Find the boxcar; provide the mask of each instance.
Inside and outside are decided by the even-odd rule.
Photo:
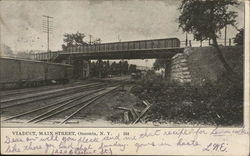
[[[67,65],[51,63],[47,63],[38,61],[24,60],[18,59],[4,58],[0,58],[0,89],[18,88],[36,86],[48,84],[51,84],[52,82],[61,83],[66,83],[72,77],[73,69],[71,65]]]
[[[27,61],[22,60],[18,60],[18,64],[20,67],[19,66],[20,71],[19,69],[20,75],[19,80],[27,82],[39,81],[43,81],[45,79],[44,70],[45,72],[45,67],[44,63],[39,62]]]
[[[20,61],[12,59],[8,59],[0,58],[0,84],[5,84],[14,82],[18,82],[20,79]]]
[[[48,64],[47,66],[47,70],[45,74],[46,74],[46,80],[48,81],[52,80],[56,80],[60,83],[64,83],[68,81],[68,79],[72,78],[69,76],[72,75],[73,71],[73,68],[71,71],[71,68],[67,66],[59,64],[52,64],[54,65]]]

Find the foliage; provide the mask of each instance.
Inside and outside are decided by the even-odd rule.
[[[0,54],[0,56],[3,55],[1,56],[13,57],[25,59],[31,59],[31,54],[37,52],[32,50],[28,51],[29,50],[25,51],[17,51],[15,54],[13,51],[8,45],[2,44],[1,50],[2,54]]]
[[[132,92],[140,98],[140,99],[149,101],[152,105],[145,117],[146,122],[167,123],[173,122],[176,123],[187,124],[224,125],[242,125],[243,121],[243,88],[235,88],[229,81],[225,82],[225,79],[222,79],[217,82],[216,85],[208,84],[202,87],[198,88],[193,87],[189,85],[181,85],[173,83],[169,83],[163,79],[156,76],[152,76],[147,78],[143,79],[139,82],[137,82],[137,86],[132,89]],[[235,89],[227,89],[231,87]]]
[[[221,31],[225,26],[230,25],[235,26],[236,22],[235,18],[237,17],[237,13],[229,10],[230,6],[238,5],[238,2],[235,0],[183,0],[179,8],[181,14],[179,17],[179,26],[184,32],[188,32],[193,33],[195,41],[196,40],[202,41],[208,39],[212,39],[213,45],[216,49],[217,55],[224,67],[227,71],[228,74],[227,79],[235,83],[241,83],[238,75],[234,72],[225,59],[220,48],[219,48],[217,40],[218,36],[221,32]]]
[[[136,73],[137,72],[136,67],[136,65],[131,64],[129,67],[129,73]]]
[[[64,51],[67,47],[74,46],[87,45],[87,44],[83,39],[87,36],[83,33],[82,33],[76,32],[78,33],[67,34],[69,33],[64,34],[64,40],[63,38],[64,44],[63,43],[62,47]]]
[[[168,80],[170,80],[170,74],[169,74],[170,72],[171,60],[165,59],[156,59],[153,65],[153,68],[156,70],[160,70],[162,67],[164,70],[164,77]]]
[[[240,29],[238,33],[236,35],[234,39],[234,43],[237,45],[244,45],[244,28],[243,28],[241,29]]]
[[[156,59],[153,65],[153,68],[156,70],[160,70],[158,69],[164,68],[164,70],[167,64],[167,60],[165,59]]]
[[[121,74],[125,75],[130,73],[132,71],[129,71],[130,66],[134,66],[133,65],[129,65],[127,61],[121,61],[117,63],[118,62],[112,62],[111,65],[109,61],[103,61],[101,60],[96,62],[91,62],[90,70],[91,74],[91,76],[95,77],[99,77],[99,76],[103,77],[107,77],[109,75],[121,75]]]
[[[2,43],[1,49],[2,55],[5,56],[14,56],[12,49],[7,45],[3,44]]]
[[[76,32],[78,33],[67,34],[69,33],[64,34],[64,40],[63,38],[64,44],[62,46],[63,50],[66,50],[68,47],[73,46],[91,45],[101,44],[99,43],[101,43],[101,39],[99,38],[96,39],[92,41],[86,42],[85,43],[84,38],[87,36],[83,33],[82,33]]]
[[[230,25],[235,26],[236,22],[235,18],[237,17],[237,13],[233,11],[229,11],[229,6],[237,5],[239,3],[235,0],[183,0],[179,9],[181,13],[180,17],[179,18],[179,27],[181,27],[185,32],[189,32],[194,34],[194,39],[201,41],[207,39],[217,38],[220,33],[221,29],[223,29],[226,25]]]
[[[88,43],[90,44],[97,45],[95,44],[100,44],[101,42],[101,40],[102,39],[99,38],[95,39],[92,43]]]
[[[29,52],[18,52],[16,55],[17,58],[21,58],[30,59],[31,56]]]

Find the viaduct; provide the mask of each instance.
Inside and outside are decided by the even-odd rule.
[[[180,43],[179,39],[175,38],[167,38],[165,39],[143,40],[138,41],[120,42],[106,43],[93,45],[89,45],[70,47],[62,51],[47,52],[43,53],[38,53],[33,55],[34,59],[42,61],[48,61],[53,62],[72,64],[75,71],[74,73],[81,73],[80,77],[88,77],[89,71],[89,60],[116,59],[145,59],[164,58],[169,59],[178,53],[182,53],[184,49],[180,47]],[[170,64],[167,69],[170,74]]]
[[[201,86],[207,83],[215,82],[222,77],[224,70],[223,66],[216,56],[215,50],[212,46],[202,47],[181,47],[180,40],[176,38],[164,38],[166,39],[146,40],[123,42],[105,43],[94,45],[89,45],[74,47],[69,47],[67,50],[33,54],[33,58],[42,61],[47,61],[70,64],[74,67],[75,73],[81,73],[81,77],[88,77],[90,60],[115,59],[146,59],[165,58],[167,62],[166,71],[166,77],[176,82],[185,83],[189,83],[196,86]],[[230,65],[235,68],[239,75],[243,75],[243,58],[244,54],[242,46],[220,46],[223,54]]]

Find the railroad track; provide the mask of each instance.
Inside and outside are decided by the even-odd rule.
[[[93,84],[89,84],[72,87],[64,88],[38,93],[26,95],[21,97],[9,98],[1,100],[0,104],[1,108],[2,109],[18,106],[29,103],[36,102],[40,101],[54,98],[76,93],[93,88],[100,87],[107,85],[106,83],[91,83]]]
[[[100,87],[100,88],[89,91],[81,92],[71,97],[65,98],[60,101],[38,108],[9,117],[3,120],[4,121],[10,120],[35,113],[38,113],[31,119],[26,122],[29,122],[38,123],[53,117],[64,112],[71,111],[66,118],[59,122],[62,124],[69,120],[79,112],[99,99],[107,94],[111,93],[112,92],[120,87],[120,85],[114,84],[112,85],[107,87],[107,86]],[[44,110],[46,111],[41,111]]]
[[[75,83],[72,83],[74,84],[58,85],[48,86],[44,86],[37,88],[27,88],[14,90],[2,91],[1,90],[0,97],[0,98],[4,98],[7,97],[20,95],[30,93],[32,93],[44,91],[52,89],[56,89],[66,87],[64,88],[78,85],[81,85],[78,83],[79,84]]]
[[[104,96],[110,93],[120,87],[120,85],[118,86],[112,87],[108,90],[105,91],[100,94],[95,96],[88,100],[85,104],[80,106],[80,108],[78,108],[75,110],[70,115],[69,114],[67,118],[62,120],[60,123],[61,124],[67,123],[65,122],[69,120],[72,118],[79,112],[86,108],[90,105],[92,104],[99,99]]]

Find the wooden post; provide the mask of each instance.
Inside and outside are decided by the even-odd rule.
[[[185,44],[187,48],[188,45],[188,36],[186,31],[186,41]]]
[[[171,59],[166,59],[165,70],[165,79],[168,81],[170,81],[171,77]]]
[[[129,121],[129,117],[128,112],[124,112],[124,121],[125,123],[129,123],[130,119]]]
[[[101,78],[101,59],[98,59],[98,68],[99,78]]]

